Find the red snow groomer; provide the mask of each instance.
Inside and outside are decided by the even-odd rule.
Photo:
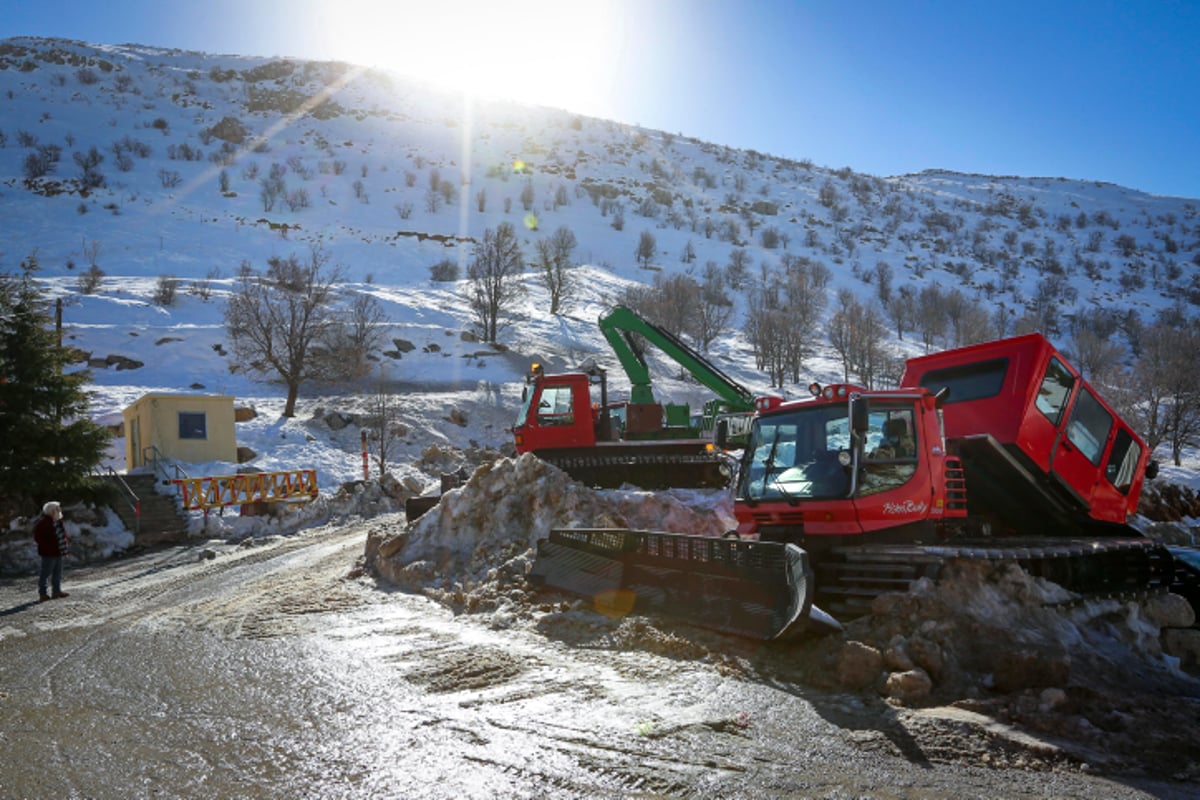
[[[907,589],[919,577],[935,578],[948,558],[1010,561],[1081,594],[1124,594],[1168,587],[1179,578],[1170,552],[1131,526],[1144,480],[1158,470],[1146,444],[1044,336],[1031,334],[909,359],[899,389],[874,391],[851,385],[812,386],[809,400],[760,398],[734,488],[737,530],[723,539],[631,530],[556,530],[540,544],[530,581],[594,597],[597,603],[623,610],[660,610],[712,628],[769,640],[805,629],[838,627],[837,621],[866,613],[874,596]]]

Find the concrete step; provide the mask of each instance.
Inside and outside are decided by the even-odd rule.
[[[153,475],[138,474],[121,476],[125,483],[140,501],[140,517],[130,505],[131,500],[121,488],[122,498],[114,503],[112,508],[128,529],[136,532],[136,543],[146,545],[180,540],[187,532],[187,519],[180,513],[175,496],[160,494],[160,480]]]

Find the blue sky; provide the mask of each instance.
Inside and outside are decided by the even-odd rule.
[[[1200,198],[1200,2],[1068,2],[944,1],[778,2],[765,0],[596,0],[592,2],[438,0],[417,3],[358,0],[112,0],[108,2],[8,2],[0,15],[0,39],[18,35],[56,36],[100,43],[137,43],[221,53],[334,59],[380,66],[421,77],[739,147],[884,176],[932,168],[1001,175],[1069,177],[1111,182],[1159,194]]]

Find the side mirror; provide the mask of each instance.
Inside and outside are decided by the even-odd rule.
[[[869,427],[869,414],[866,400],[859,397],[851,400],[851,405],[850,410],[852,431],[860,435],[860,436],[866,433]]]
[[[1152,480],[1156,478],[1159,472],[1159,466],[1158,462],[1154,460],[1150,460],[1147,464],[1145,472],[1145,478],[1148,480]]]

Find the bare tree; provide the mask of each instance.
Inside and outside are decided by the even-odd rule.
[[[551,236],[538,240],[536,244],[537,258],[535,266],[539,273],[539,279],[550,295],[550,315],[558,314],[564,302],[569,299],[576,287],[571,271],[572,265],[571,255],[578,242],[574,234],[567,226],[561,226]]]
[[[510,223],[503,222],[494,229],[486,229],[468,268],[468,303],[475,316],[482,336],[488,343],[495,343],[501,326],[500,321],[513,301],[520,295],[523,289],[518,280],[523,268],[520,248],[514,228]]]
[[[94,145],[85,153],[73,152],[73,159],[80,170],[80,181],[83,189],[88,190],[100,187],[105,185],[105,177],[99,170],[99,165],[104,161],[104,157]]]
[[[1146,330],[1143,336],[1141,357],[1135,367],[1136,383],[1141,389],[1142,398],[1138,406],[1142,432],[1152,449],[1163,443],[1170,445],[1175,466],[1181,465],[1182,449],[1200,444],[1200,379],[1195,368],[1195,355],[1200,345],[1200,334],[1194,326],[1180,327],[1160,322]]]
[[[735,248],[730,253],[729,260],[726,266],[726,281],[731,288],[738,290],[745,286],[751,263],[751,259],[747,251],[741,248]]]
[[[156,304],[163,307],[171,307],[175,304],[179,283],[179,279],[173,275],[165,274],[158,277],[153,295],[153,299]]]
[[[890,300],[885,303],[885,309],[895,328],[898,338],[903,341],[905,331],[910,329],[917,323],[917,303],[915,294],[910,285],[904,285],[890,295]]]
[[[813,331],[817,330],[827,304],[826,286],[828,282],[828,270],[824,265],[814,262],[801,262],[797,261],[788,268],[782,288],[783,301],[781,310],[785,312],[785,323],[782,328],[785,365],[793,382],[800,382],[805,361],[813,352]]]
[[[916,329],[927,352],[931,350],[936,340],[945,335],[946,321],[942,306],[942,293],[936,285],[931,284],[922,288],[917,297],[917,312],[915,320]]]
[[[744,332],[754,347],[757,368],[767,372],[772,387],[783,387],[788,373],[788,338],[790,327],[787,315],[778,305],[778,287],[762,286],[751,292],[748,301],[748,310]]]
[[[99,288],[105,276],[105,272],[96,265],[92,265],[80,274],[77,280],[77,287],[82,294],[89,295],[95,293]]]
[[[1171,351],[1173,344],[1169,331],[1156,326],[1145,331],[1139,356],[1134,368],[1134,383],[1141,387],[1141,396],[1134,406],[1137,423],[1140,431],[1153,452],[1165,440],[1168,433],[1165,409],[1167,402],[1167,381],[1173,362]]]
[[[753,347],[758,368],[768,372],[773,386],[783,387],[787,381],[798,382],[802,379],[805,360],[812,355],[814,335],[826,308],[826,287],[830,278],[829,270],[822,264],[798,257],[784,257],[784,271],[772,270],[764,271],[761,281],[749,294],[747,319],[743,330]]]
[[[657,251],[657,246],[655,238],[651,232],[647,231],[642,231],[639,236],[639,241],[635,251],[635,256],[639,264],[644,268],[649,266],[654,259]]]
[[[287,395],[283,417],[293,417],[300,387],[305,381],[319,376],[317,359],[312,358],[313,346],[320,342],[331,323],[335,284],[341,280],[344,270],[339,265],[329,266],[329,254],[318,246],[312,248],[308,261],[302,264],[294,254],[286,258],[271,257],[265,275],[258,275],[246,261],[241,265],[239,285],[228,299],[224,316],[236,357],[259,373],[276,375],[287,387]]]
[[[828,339],[843,361],[844,379],[848,381],[853,373],[867,389],[873,388],[876,380],[887,367],[887,356],[883,350],[884,330],[882,316],[875,306],[862,304],[847,290],[842,290],[838,296],[839,307],[831,319]]]
[[[98,268],[98,260],[101,249],[101,243],[97,240],[93,240],[89,242],[84,239],[83,248],[83,253],[91,268]]]
[[[875,278],[878,300],[886,307],[889,303],[892,297],[892,293],[894,278],[894,272],[890,265],[882,261],[878,261],[874,269]]]
[[[387,474],[389,459],[405,432],[405,428],[398,420],[400,407],[394,396],[388,393],[382,380],[377,386],[375,394],[368,400],[368,412],[367,433],[378,472],[381,477]]]
[[[1125,350],[1120,341],[1108,336],[1102,336],[1093,329],[1085,328],[1076,332],[1071,355],[1075,364],[1092,383],[1099,385],[1114,383],[1113,377],[1121,371],[1121,365],[1125,356]]]
[[[696,317],[701,299],[700,287],[694,279],[684,274],[677,274],[664,278],[659,274],[655,276],[653,296],[654,304],[648,318],[677,337],[694,334],[697,326]]]
[[[708,261],[705,270],[704,279],[699,286],[699,302],[697,306],[692,334],[702,351],[707,353],[710,345],[729,330],[734,311],[734,304],[728,293],[725,283],[723,271],[715,261]]]
[[[369,357],[371,352],[378,347],[386,317],[382,307],[374,296],[360,291],[345,307],[332,314],[314,354],[320,360],[317,371],[321,377],[346,380],[360,379],[369,374],[371,367]]]

